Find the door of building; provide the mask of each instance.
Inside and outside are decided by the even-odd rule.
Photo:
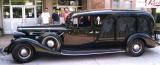
[[[7,23],[3,25],[5,26],[9,26],[7,25],[9,24],[10,24],[10,28],[7,28],[11,30],[6,30],[10,32],[7,34],[9,34],[13,33],[17,31],[17,27],[20,26],[29,26],[36,25],[36,18],[35,14],[36,16],[35,7],[33,6],[23,6],[17,5],[19,6],[11,6],[10,10],[11,12],[11,17],[9,22],[8,23],[8,24]]]
[[[11,28],[10,33],[16,32],[17,27],[20,26],[21,26],[21,24],[23,21],[23,10],[22,12],[23,8],[22,6],[11,6],[11,21],[10,19]]]

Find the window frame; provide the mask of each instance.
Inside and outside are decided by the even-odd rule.
[[[11,7],[9,5],[5,5],[2,7],[3,11],[2,9],[3,15],[2,17],[5,19],[11,18],[11,12],[10,11]],[[5,16],[4,12],[5,14],[4,7],[9,7],[9,12],[8,10],[9,14],[9,17],[5,17]]]

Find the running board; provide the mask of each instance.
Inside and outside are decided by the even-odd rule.
[[[81,55],[88,55],[101,54],[112,53],[116,53],[125,52],[125,50],[119,49],[102,49],[100,50],[90,50],[76,51],[72,51],[66,50],[62,50],[62,53],[60,54],[65,55],[70,55],[74,56]]]

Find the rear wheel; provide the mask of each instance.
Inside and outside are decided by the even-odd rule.
[[[128,55],[136,57],[136,56],[140,56],[144,53],[145,49],[144,42],[142,40],[138,39],[136,39],[132,40],[128,45],[127,44],[126,51]]]
[[[32,60],[34,56],[35,52],[34,53],[34,48],[31,46],[27,44],[18,44],[13,48],[12,52],[12,56],[15,61],[21,63],[28,62]]]

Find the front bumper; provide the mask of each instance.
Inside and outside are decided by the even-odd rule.
[[[12,49],[12,47],[11,47],[14,41],[13,39],[12,39],[10,44],[6,47],[1,50],[1,52],[3,55],[10,54]]]
[[[3,56],[10,54],[8,53],[6,48],[2,48],[1,52]]]

